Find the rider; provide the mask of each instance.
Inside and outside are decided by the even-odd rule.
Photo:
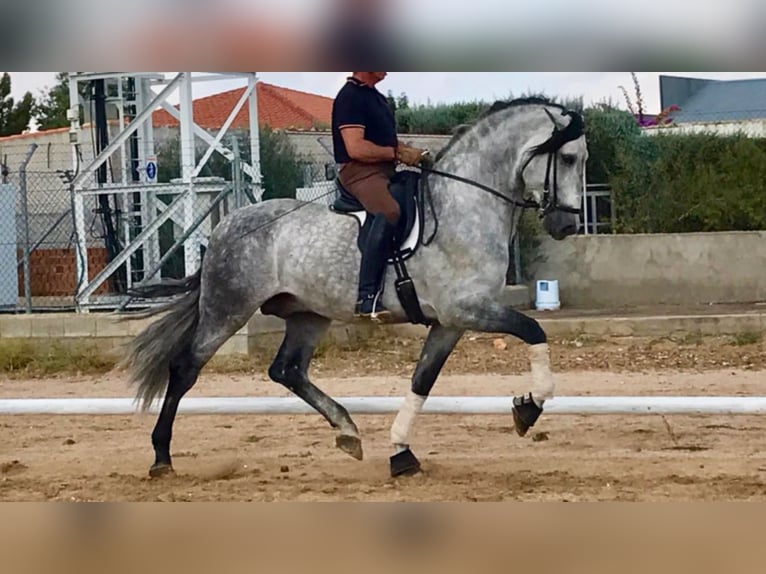
[[[332,113],[332,127],[335,162],[340,165],[339,180],[343,187],[360,202],[373,219],[368,238],[363,248],[357,301],[355,313],[357,317],[369,317],[384,322],[391,314],[379,301],[383,274],[390,251],[393,234],[400,217],[400,207],[389,191],[389,184],[396,171],[397,162],[412,166],[418,165],[423,158],[424,150],[405,145],[398,140],[395,116],[385,97],[374,87],[387,76],[387,72],[354,72],[336,96]]]

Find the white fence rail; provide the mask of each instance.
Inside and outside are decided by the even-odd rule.
[[[559,415],[766,415],[766,397],[560,397],[546,403],[546,414]],[[17,415],[132,415],[138,411],[134,399],[120,398],[100,399],[20,399],[0,400],[0,416]],[[179,414],[192,415],[243,415],[247,414],[290,415],[317,414],[299,398],[228,398],[187,398],[180,403]],[[431,397],[425,405],[423,414],[496,415],[510,414],[512,407],[512,397]],[[338,399],[352,414],[367,415],[388,415],[397,413],[403,402],[401,398],[369,397],[351,397]],[[159,412],[160,403],[154,403],[149,412]]]

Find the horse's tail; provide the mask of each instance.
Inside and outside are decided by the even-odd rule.
[[[189,350],[197,329],[199,318],[199,303],[201,288],[201,270],[194,275],[179,281],[174,281],[154,286],[149,286],[131,291],[130,296],[145,298],[165,296],[184,295],[179,299],[159,308],[137,313],[128,313],[121,316],[123,320],[140,319],[167,313],[165,316],[151,324],[128,345],[126,354],[120,363],[120,367],[127,368],[131,375],[131,384],[137,385],[136,400],[141,400],[141,408],[144,412],[150,407],[152,402],[164,392],[167,386],[170,364],[178,357]]]

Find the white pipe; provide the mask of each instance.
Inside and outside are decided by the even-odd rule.
[[[561,397],[546,402],[545,414],[564,415],[766,415],[766,397]],[[22,399],[0,400],[0,415],[131,415],[137,412],[134,399]],[[299,398],[187,398],[181,401],[179,413],[187,415],[235,415],[254,414],[289,415],[316,414],[309,406]],[[511,413],[512,397],[432,397],[426,403],[422,414],[503,415]],[[388,415],[397,413],[404,402],[401,398],[358,397],[337,399],[353,414],[366,415]],[[158,413],[160,405],[159,401],[150,409],[150,413]]]

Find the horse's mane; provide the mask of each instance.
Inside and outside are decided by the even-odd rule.
[[[497,100],[474,121],[461,127],[452,137],[445,147],[442,148],[435,158],[436,163],[442,159],[450,149],[456,145],[468,131],[477,124],[491,116],[511,108],[533,105],[542,105],[556,108],[566,112],[565,107],[546,98],[533,96],[531,97],[518,98],[511,100]]]
[[[566,108],[562,105],[546,98],[533,96],[533,97],[518,98],[509,101],[503,100],[496,101],[485,113],[480,116],[479,121],[494,114],[505,110],[509,108],[530,105],[541,105],[558,108],[564,111]]]

